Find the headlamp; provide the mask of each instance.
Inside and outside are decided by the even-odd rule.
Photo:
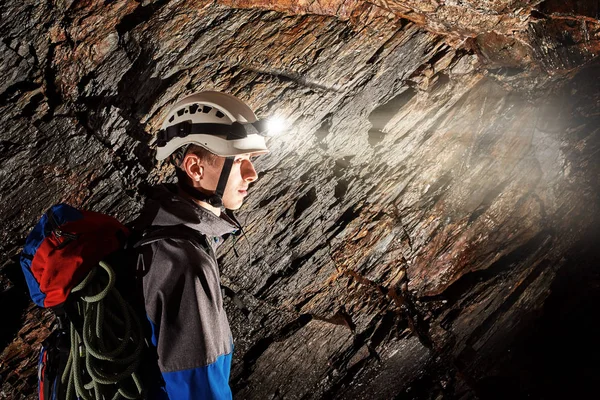
[[[274,117],[269,119],[268,119],[266,124],[267,128],[266,130],[267,136],[275,136],[281,134],[287,128],[287,124],[285,120],[283,118],[279,117]]]

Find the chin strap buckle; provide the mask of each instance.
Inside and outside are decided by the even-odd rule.
[[[221,207],[223,206],[222,199],[221,197],[215,194],[213,194],[206,200],[208,203],[214,207]]]

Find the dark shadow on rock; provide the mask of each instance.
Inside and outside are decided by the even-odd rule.
[[[483,399],[504,399],[509,398],[520,399],[595,398],[597,394],[597,378],[600,374],[600,346],[597,339],[600,335],[600,321],[597,317],[600,300],[600,249],[597,245],[600,239],[600,227],[596,226],[588,234],[586,239],[580,243],[567,254],[565,263],[551,286],[551,293],[545,303],[541,317],[534,322],[520,339],[509,348],[507,356],[496,369],[497,373],[479,380],[477,392]]]
[[[369,144],[373,147],[380,143],[385,138],[386,134],[383,130],[388,122],[416,95],[416,89],[408,88],[390,100],[386,103],[379,106],[370,113],[369,120],[371,122],[372,126],[368,133],[368,138]]]
[[[22,316],[31,301],[28,292],[27,286],[18,260],[18,256],[14,256],[7,265],[4,266],[0,271],[3,280],[7,279],[12,283],[12,287],[0,292],[0,319],[2,322],[0,325],[0,355],[6,347],[11,343],[22,326]]]

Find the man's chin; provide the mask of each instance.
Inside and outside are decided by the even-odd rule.
[[[236,202],[228,202],[224,203],[224,206],[226,209],[234,211],[239,209],[242,206],[243,202],[244,201],[240,201]]]

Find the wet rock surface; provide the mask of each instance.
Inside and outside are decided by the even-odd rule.
[[[4,128],[0,137],[1,292],[0,398],[29,398],[35,393],[37,347],[49,332],[52,316],[30,305],[17,258],[27,232],[49,205],[62,201],[130,221],[139,213],[147,186],[173,178],[172,167],[154,162],[151,140],[168,109],[179,96],[205,89],[224,90],[250,102],[260,116],[279,115],[292,123],[289,132],[269,140],[272,152],[255,163],[260,176],[239,213],[248,237],[238,244],[239,259],[227,243],[220,250],[223,283],[239,294],[250,313],[245,315],[229,301],[227,305],[236,342],[231,384],[236,398],[351,398],[400,399],[553,398],[556,393],[589,397],[598,368],[590,361],[600,355],[591,341],[600,331],[592,316],[599,291],[597,266],[600,158],[600,83],[598,6],[589,2],[527,1],[332,1],[310,2],[262,1],[91,1],[9,2],[0,5],[0,119]],[[590,357],[577,363],[566,349],[573,347]]]

